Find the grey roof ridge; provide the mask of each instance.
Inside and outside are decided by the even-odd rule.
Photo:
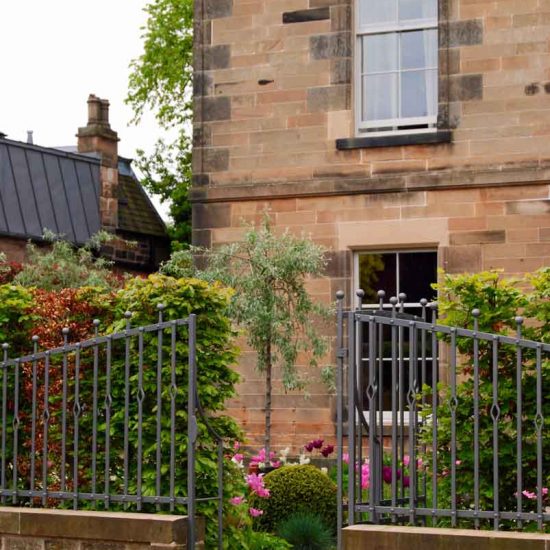
[[[0,143],[5,142],[10,145],[38,152],[55,155],[61,157],[73,159],[88,162],[94,164],[100,164],[101,160],[97,158],[84,154],[69,152],[52,147],[41,146],[7,138],[5,137],[0,137]]]

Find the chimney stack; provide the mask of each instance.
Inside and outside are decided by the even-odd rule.
[[[109,121],[109,101],[90,94],[88,101],[88,121],[86,126],[78,129],[78,153],[98,153],[101,159],[100,180],[101,178],[100,212],[102,228],[111,231],[115,231],[118,225],[118,134],[111,129]]]

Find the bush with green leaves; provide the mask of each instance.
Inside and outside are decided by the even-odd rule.
[[[278,525],[277,534],[282,538],[292,544],[293,550],[330,550],[333,546],[334,542],[334,538],[330,529],[325,525],[320,517],[313,513],[297,513],[292,515]]]
[[[251,506],[264,512],[255,521],[256,527],[261,530],[274,531],[281,522],[298,512],[311,512],[319,516],[327,527],[334,532],[336,528],[336,486],[331,479],[318,468],[311,465],[288,465],[275,470],[265,475],[265,486],[270,490],[270,498],[263,499],[253,495],[250,500]]]
[[[437,287],[441,324],[472,329],[474,324],[472,310],[479,309],[479,331],[511,335],[517,335],[516,315],[523,314],[522,337],[548,343],[550,339],[550,268],[545,268],[520,280],[505,279],[496,271],[462,275],[444,275]],[[498,350],[498,461],[499,481],[497,485],[500,511],[515,511],[517,504],[517,446],[518,397],[516,388],[517,358],[515,346],[500,344]],[[456,469],[457,505],[459,509],[471,509],[474,504],[474,406],[475,390],[473,374],[474,354],[472,338],[457,337],[459,356],[456,417]],[[494,425],[491,413],[493,401],[493,342],[479,341],[479,443],[480,509],[493,511],[495,495],[493,457]],[[524,349],[522,369],[522,437],[523,511],[536,511],[537,461],[537,440],[535,424],[537,409],[536,389],[537,377],[534,349]],[[451,387],[447,384],[440,384],[439,390],[437,454],[438,458],[437,487],[439,508],[449,508],[451,504]],[[422,441],[430,450],[432,446],[431,416],[432,410],[429,405],[423,412],[426,421]],[[544,397],[550,389],[550,363],[547,359],[542,361],[542,388]],[[542,399],[542,413],[544,417],[543,435],[550,422],[550,400]],[[543,460],[550,454],[550,438],[543,437]],[[546,488],[550,480],[550,471],[545,468],[543,483]],[[544,494],[544,506],[548,505],[548,496]],[[503,522],[502,526],[513,527],[510,523]],[[431,460],[430,451],[425,458]],[[423,390],[429,395],[429,387]]]

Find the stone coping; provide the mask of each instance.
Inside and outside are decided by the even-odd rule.
[[[187,540],[187,516],[137,513],[57,510],[49,509],[0,507],[0,535],[16,535],[28,537],[77,539],[82,540],[101,540],[168,544],[172,543],[185,544]]]
[[[356,550],[370,548],[378,550],[407,550],[411,548],[419,548],[424,550],[550,550],[550,535],[541,533],[526,533],[499,531],[440,528],[407,527],[364,525],[356,525],[343,529],[344,550]]]

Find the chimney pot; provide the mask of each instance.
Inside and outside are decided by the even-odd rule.
[[[32,130],[28,130],[27,133],[27,144],[33,144],[33,132]]]
[[[105,99],[100,99],[101,105],[101,122],[105,127],[110,128],[109,117],[109,101]]]
[[[98,97],[91,93],[87,101],[88,105],[88,126],[93,125],[100,124],[102,120],[102,101]]]

